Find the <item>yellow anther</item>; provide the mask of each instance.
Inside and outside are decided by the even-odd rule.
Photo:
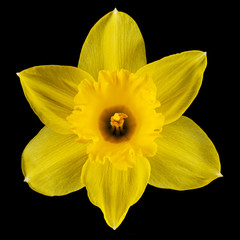
[[[126,114],[122,113],[116,113],[112,116],[111,117],[111,121],[110,123],[112,127],[112,131],[114,132],[114,130],[116,135],[120,135],[120,132],[124,131],[123,130],[124,119],[129,117]]]

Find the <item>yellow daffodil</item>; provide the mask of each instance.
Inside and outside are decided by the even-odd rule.
[[[221,177],[219,156],[213,144],[200,127],[187,117],[182,116],[197,95],[201,85],[204,71],[207,64],[206,54],[201,51],[189,51],[169,56],[147,65],[144,41],[137,25],[133,19],[126,14],[115,9],[100,19],[89,32],[81,51],[78,67],[49,65],[33,67],[18,73],[26,97],[31,107],[46,126],[29,142],[22,155],[22,168],[25,180],[33,190],[48,196],[58,196],[67,194],[80,189],[86,187],[90,201],[101,209],[108,225],[115,229],[121,224],[130,206],[136,203],[142,195],[148,184],[161,188],[180,190],[194,189],[205,186],[216,178]]]

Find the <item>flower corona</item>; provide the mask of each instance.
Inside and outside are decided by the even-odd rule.
[[[164,117],[161,113],[157,113],[155,109],[159,107],[160,103],[156,99],[156,87],[151,78],[148,76],[139,77],[122,68],[120,71],[111,72],[107,71],[100,71],[99,74],[98,82],[92,82],[87,79],[81,82],[78,87],[79,91],[74,99],[75,105],[74,109],[71,115],[67,118],[70,124],[72,131],[79,136],[78,141],[83,142],[92,140],[92,142],[88,147],[88,153],[91,160],[104,163],[106,158],[117,168],[123,170],[134,166],[136,156],[154,156],[158,148],[153,140],[160,135],[164,121]]]

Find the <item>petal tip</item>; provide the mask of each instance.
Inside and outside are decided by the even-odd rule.
[[[25,177],[24,182],[28,183],[29,182],[29,178],[27,177]]]
[[[19,78],[20,75],[20,72],[16,72],[16,74]]]
[[[204,55],[207,55],[207,52],[205,50]]]
[[[116,7],[115,8],[113,11],[113,14],[116,15],[118,11]]]
[[[219,177],[223,177],[224,176],[220,173],[215,174]]]

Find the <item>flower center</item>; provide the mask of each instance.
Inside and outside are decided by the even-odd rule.
[[[126,114],[122,113],[115,113],[111,118],[110,125],[111,123],[112,129],[111,127],[112,134],[116,134],[114,135],[119,136],[120,134],[124,134],[125,131],[123,127],[124,121],[125,118],[129,118],[128,117]]]
[[[131,112],[127,107],[123,106],[115,106],[106,109],[103,111],[99,118],[99,128],[102,135],[105,141],[111,142],[113,143],[117,143],[130,140],[133,133],[135,131],[136,123],[135,119]]]

